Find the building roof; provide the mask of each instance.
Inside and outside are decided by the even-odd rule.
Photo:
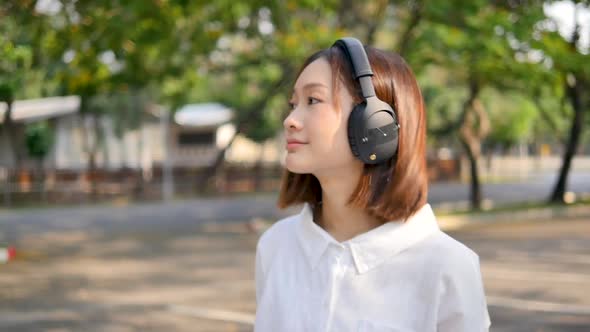
[[[206,127],[219,126],[230,121],[233,117],[233,110],[219,103],[201,103],[199,104],[189,104],[185,105],[176,111],[174,115],[174,121],[178,124],[183,126],[198,127]]]
[[[29,123],[57,117],[78,112],[80,107],[80,96],[65,96],[63,97],[52,97],[36,99],[22,100],[15,101],[12,106],[12,121],[19,123]],[[4,118],[7,108],[6,103],[0,102],[0,123],[4,122]]]

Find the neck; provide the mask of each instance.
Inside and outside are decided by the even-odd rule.
[[[371,216],[362,209],[349,206],[347,203],[357,185],[358,180],[362,172],[362,168],[352,176],[348,174],[344,176],[332,173],[330,176],[317,177],[322,187],[322,205],[315,217],[318,224],[328,232],[333,238],[339,242],[345,241],[379,226],[382,223],[376,218]]]

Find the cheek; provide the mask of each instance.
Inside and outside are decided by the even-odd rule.
[[[316,114],[310,118],[307,127],[309,131],[310,138],[315,146],[327,150],[331,149],[339,135],[338,134],[340,127],[340,122],[336,114],[331,114],[333,110],[328,110],[325,112]]]
[[[328,110],[322,114],[318,114],[316,118],[310,120],[308,127],[310,134],[310,138],[315,146],[314,149],[316,152],[331,155],[343,155],[352,154],[349,146],[347,132],[347,124],[346,120],[341,118],[340,114],[333,110]]]

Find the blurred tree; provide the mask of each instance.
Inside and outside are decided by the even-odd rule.
[[[20,140],[15,129],[15,125],[13,119],[13,103],[19,93],[22,94],[25,87],[25,83],[27,75],[32,68],[32,52],[29,38],[26,34],[26,30],[19,29],[18,26],[20,16],[11,17],[8,14],[12,7],[7,4],[0,5],[0,102],[5,102],[5,110],[2,116],[2,131],[16,169],[21,169],[22,156],[18,148]]]
[[[532,143],[533,139],[535,123],[538,121],[539,113],[534,103],[525,95],[512,91],[501,93],[492,89],[487,89],[482,92],[482,101],[490,113],[490,121],[493,125],[489,136],[486,143],[490,145],[499,145],[505,150],[519,143]]]
[[[456,111],[451,110],[446,106],[442,106],[443,113],[434,115],[441,126],[430,130],[431,134],[438,136],[444,136],[456,133],[469,161],[471,178],[470,199],[472,208],[480,209],[482,198],[478,162],[480,158],[482,141],[490,132],[492,127],[488,112],[481,100],[483,91],[487,86],[502,91],[513,88],[517,80],[527,76],[529,67],[521,64],[516,60],[511,43],[519,38],[528,37],[532,32],[532,25],[543,17],[542,9],[538,7],[530,7],[514,2],[505,3],[480,0],[467,3],[460,1],[434,2],[422,2],[417,6],[419,14],[414,14],[414,20],[420,19],[420,28],[413,27],[414,42],[403,45],[410,63],[416,68],[427,70],[432,66],[442,68],[444,72],[437,78],[440,86],[462,87],[459,94],[464,96],[461,103],[453,102]],[[431,93],[425,95],[432,100],[435,96]],[[441,91],[436,89],[429,92]]]
[[[538,110],[539,116],[543,121],[536,122],[534,129],[539,138],[546,141],[548,140],[555,141],[556,144],[565,146],[567,141],[567,135],[569,131],[568,125],[569,123],[568,118],[571,117],[570,112],[564,91],[560,84],[556,80],[549,78],[539,82],[533,82],[524,89]]]
[[[590,57],[588,45],[581,45],[580,17],[577,12],[581,10],[590,11],[590,1],[570,1],[573,11],[572,19],[573,27],[568,34],[560,33],[558,25],[554,20],[546,20],[538,24],[535,38],[531,42],[531,48],[541,51],[543,62],[544,86],[533,85],[538,96],[542,93],[567,102],[566,113],[571,122],[559,172],[558,178],[548,201],[564,203],[567,186],[567,181],[573,158],[577,152],[586,120],[587,113],[590,108],[590,97],[582,92],[590,90]]]
[[[76,94],[82,97],[81,112],[88,126],[87,148],[89,169],[95,169],[96,155],[102,148],[100,117],[108,115],[114,119],[117,134],[140,126],[144,106],[157,101],[174,110],[188,102],[219,101],[235,109],[236,131],[260,143],[276,135],[285,114],[289,87],[304,57],[319,49],[327,47],[338,37],[351,34],[379,47],[399,50],[416,71],[429,106],[429,132],[439,137],[457,134],[470,161],[472,204],[478,208],[481,196],[477,164],[483,138],[508,144],[525,139],[538,131],[538,121],[531,129],[527,120],[540,116],[550,128],[564,128],[552,105],[561,105],[559,113],[573,115],[567,151],[575,151],[588,101],[580,91],[587,87],[588,73],[583,64],[588,55],[574,46],[580,37],[564,38],[546,24],[542,2],[507,2],[478,0],[467,3],[455,0],[444,2],[421,0],[378,0],[367,2],[325,0],[283,1],[258,0],[237,3],[229,0],[209,1],[81,1],[67,0],[53,2],[53,8],[45,9],[35,0],[0,4],[1,30],[0,86],[4,99],[14,99],[14,86],[34,87],[42,94]],[[224,161],[224,149],[203,178],[203,184]],[[562,173],[570,167],[572,153],[565,153]],[[522,98],[521,94],[530,94],[536,108]],[[34,72],[36,84],[22,84]]]
[[[58,82],[57,95],[78,95],[81,99],[80,111],[84,130],[82,137],[83,149],[87,157],[88,175],[91,181],[91,193],[94,198],[97,193],[97,186],[94,180],[97,167],[97,155],[103,147],[103,138],[100,117],[106,113],[105,102],[97,96],[109,90],[112,73],[105,55],[109,51],[111,46],[104,37],[105,33],[103,29],[109,19],[104,9],[99,7],[105,2],[92,2],[97,5],[89,13],[79,9],[77,5],[88,2],[62,1],[55,10],[46,12],[32,12],[43,18],[47,23],[47,33],[42,44],[37,45],[45,54],[50,64],[49,78]],[[117,35],[125,32],[121,31],[111,31],[110,34]]]
[[[225,13],[218,18],[210,17],[209,22],[220,22],[219,27],[223,32],[217,41],[214,49],[199,67],[199,72],[206,76],[208,88],[199,96],[204,100],[217,100],[233,108],[236,112],[235,123],[238,134],[242,134],[256,141],[261,142],[275,136],[282,123],[287,108],[288,88],[293,81],[297,70],[305,57],[317,50],[330,46],[337,36],[341,36],[344,32],[338,19],[338,3],[327,1],[254,1],[237,5],[232,3],[231,10],[218,12]],[[201,178],[200,185],[204,187],[223,162],[225,150],[221,150],[214,162]],[[215,2],[215,7],[219,8],[224,2]]]
[[[206,4],[182,1],[150,2],[136,0],[123,2],[101,1],[62,1],[58,10],[45,14],[51,28],[45,45],[54,65],[51,72],[53,78],[60,82],[60,94],[78,94],[82,99],[80,111],[87,129],[84,141],[88,160],[88,171],[91,176],[95,173],[97,154],[106,149],[101,119],[107,116],[114,120],[116,132],[120,137],[125,130],[138,128],[141,123],[146,104],[157,101],[179,105],[186,99],[189,84],[198,66],[198,52],[207,53],[216,39],[200,31],[204,21],[199,15]],[[182,81],[181,87],[171,92],[168,87],[175,81]],[[96,187],[93,180],[93,193]]]
[[[43,162],[50,151],[53,144],[53,138],[54,134],[53,131],[46,121],[38,122],[27,125],[25,131],[25,144],[27,149],[28,155],[36,161],[37,174],[39,186],[39,190],[42,201],[45,201],[46,196],[45,187],[45,180]]]
[[[41,164],[44,158],[48,154],[51,149],[53,142],[53,133],[47,122],[37,122],[27,125],[25,130],[26,146],[29,157],[30,156],[37,160]]]

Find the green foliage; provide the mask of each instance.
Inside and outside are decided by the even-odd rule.
[[[521,94],[513,93],[501,93],[497,90],[487,89],[482,96],[483,101],[490,113],[491,120],[494,125],[488,141],[493,144],[496,143],[508,147],[521,142],[530,142],[533,140],[534,128],[539,119],[537,107],[527,98]]]
[[[31,123],[26,126],[25,133],[25,139],[28,155],[36,159],[41,160],[48,154],[50,150],[53,143],[53,131],[49,125],[45,120],[41,122]]]
[[[196,93],[200,102],[216,100],[237,110],[236,121],[241,132],[258,142],[274,136],[281,126],[285,106],[276,102],[277,98],[284,100],[293,81],[295,73],[305,57],[318,50],[329,46],[342,31],[336,29],[336,3],[324,1],[309,1],[305,2],[289,1],[283,2],[266,1],[242,3],[223,17],[221,21],[226,27],[209,56],[200,63],[198,71],[206,74],[202,81],[204,90]]]
[[[353,35],[365,40],[371,27],[375,24],[376,46],[390,48],[398,45],[407,27],[413,28],[405,56],[417,75],[427,102],[429,128],[433,133],[458,117],[467,93],[466,83],[471,79],[491,88],[484,99],[492,121],[492,140],[509,142],[537,137],[552,131],[563,137],[569,126],[559,118],[571,111],[563,105],[563,87],[567,73],[577,73],[582,79],[590,77],[589,55],[581,52],[554,30],[544,28],[543,3],[471,1],[382,1],[357,2],[328,0],[246,1],[142,1],[100,1],[63,1],[61,10],[51,13],[34,12],[35,1],[23,1],[0,5],[0,99],[46,95],[76,94],[83,97],[83,112],[111,115],[115,121],[117,135],[141,122],[141,109],[149,102],[162,103],[174,110],[187,103],[220,101],[236,111],[236,122],[244,134],[258,141],[274,136],[280,128],[285,109],[284,103],[297,70],[306,56],[330,45],[338,36]],[[411,27],[414,8],[420,14],[415,26]],[[505,117],[497,116],[501,109],[506,111]],[[536,119],[533,125],[527,125],[527,119]]]
[[[0,20],[0,101],[8,102],[13,101],[19,90],[23,88],[24,83],[26,76],[32,65],[32,51],[30,45],[18,42],[19,31],[14,21],[9,18],[4,18]]]

